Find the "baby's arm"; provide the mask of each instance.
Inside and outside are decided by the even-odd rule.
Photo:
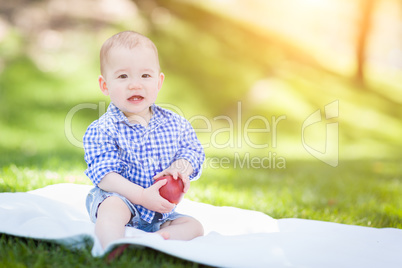
[[[174,162],[166,169],[154,176],[154,179],[167,175],[171,175],[174,179],[178,179],[178,178],[182,180],[184,185],[184,192],[187,192],[190,186],[190,182],[189,177],[193,172],[194,171],[192,166],[189,161],[188,161],[184,159],[179,159]]]
[[[194,130],[191,125],[186,119],[182,118],[180,124],[181,124],[180,131],[180,136],[178,144],[178,149],[171,165],[166,169],[154,176],[154,180],[158,178],[165,175],[172,175],[174,179],[178,178],[182,180],[184,184],[184,192],[187,192],[190,186],[190,180],[198,179],[201,173],[202,168],[202,164],[205,158],[205,154],[201,144],[198,139],[196,135]]]
[[[153,211],[161,213],[167,213],[173,210],[175,204],[172,204],[165,199],[160,196],[159,192],[159,188],[166,184],[166,180],[159,181],[148,188],[144,188],[136,184],[129,181],[119,174],[114,172],[111,172],[104,176],[100,183],[99,182],[98,187],[106,191],[110,192],[114,192],[119,194],[127,198],[131,202],[135,204],[141,205],[146,208]]]
[[[188,177],[190,181],[195,180],[199,178],[201,174],[202,169],[202,165],[205,158],[205,154],[202,146],[200,142],[197,137],[195,132],[191,125],[186,119],[182,118],[181,125],[180,133],[178,141],[178,149],[174,157],[172,166],[180,167],[184,167],[185,172]]]

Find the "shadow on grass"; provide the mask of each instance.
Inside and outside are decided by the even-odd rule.
[[[98,258],[94,258],[91,254],[92,243],[89,239],[85,246],[79,250],[72,250],[61,245],[41,240],[22,238],[4,234],[0,234],[0,266],[3,267],[112,267],[204,267],[211,267],[177,258],[149,248],[142,248],[130,247],[126,249],[120,257],[113,260],[113,263],[108,263],[106,257]]]

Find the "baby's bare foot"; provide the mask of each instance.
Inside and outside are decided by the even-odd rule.
[[[170,238],[170,234],[168,232],[164,232],[162,230],[161,232],[157,232],[158,234],[162,236],[165,240],[168,240]]]
[[[126,248],[129,247],[129,244],[124,244],[117,247],[108,254],[107,258],[107,262],[110,263],[121,255],[122,255]]]

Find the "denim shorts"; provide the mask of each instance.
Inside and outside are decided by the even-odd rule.
[[[95,188],[91,189],[87,196],[86,201],[86,207],[92,222],[96,222],[97,215],[97,211],[100,204],[107,198],[113,196],[119,197],[127,205],[131,212],[132,216],[131,220],[125,226],[133,227],[148,232],[154,232],[159,230],[161,225],[167,221],[171,221],[181,217],[185,217],[187,216],[176,212],[171,213],[166,219],[161,220],[163,214],[156,212],[151,224],[141,219],[140,215],[134,205],[128,199],[121,195],[116,193],[104,191],[96,186]]]

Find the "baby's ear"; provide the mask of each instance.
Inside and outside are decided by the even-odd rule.
[[[109,96],[109,94],[106,82],[103,76],[101,74],[98,79],[99,85],[100,88],[103,94],[107,96],[108,94]]]
[[[164,72],[163,74],[162,71],[159,75],[158,88],[158,90],[160,90],[162,86],[163,82],[165,78]]]

